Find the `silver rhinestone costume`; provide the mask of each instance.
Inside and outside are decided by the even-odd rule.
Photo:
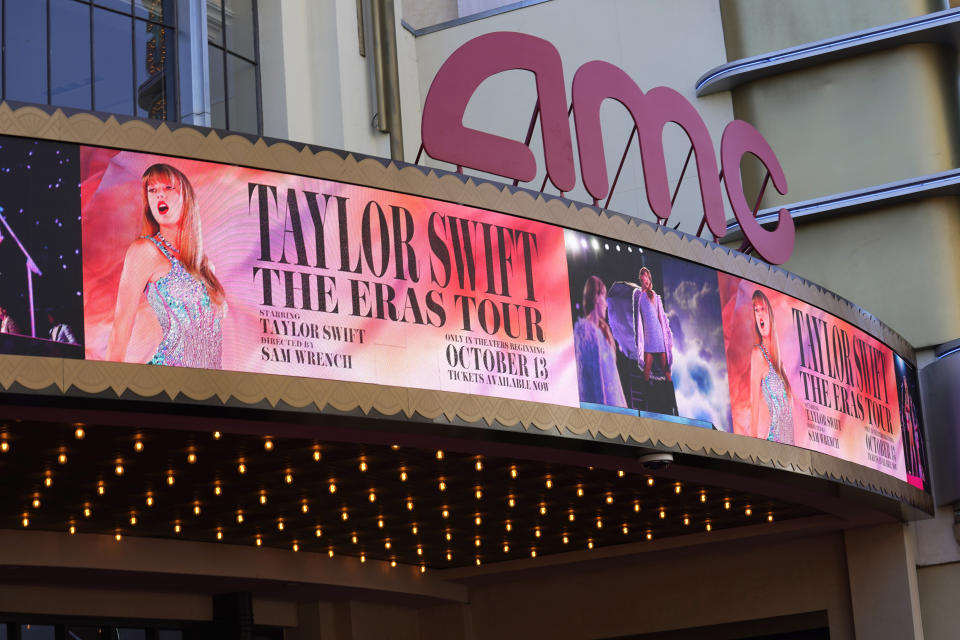
[[[770,429],[767,438],[769,440],[787,444],[793,444],[793,415],[792,410],[784,381],[776,370],[768,355],[765,347],[761,342],[759,346],[768,366],[768,371],[761,382],[761,388],[766,401],[771,420]]]
[[[148,283],[146,289],[147,300],[154,311],[163,332],[163,337],[150,364],[211,369],[220,369],[222,358],[222,310],[212,303],[204,283],[189,273],[183,265],[172,253],[172,248],[159,232],[154,237],[142,236],[151,241],[171,263],[171,270],[155,282]]]

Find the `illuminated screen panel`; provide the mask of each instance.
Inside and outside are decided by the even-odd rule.
[[[453,391],[662,418],[802,447],[874,468],[923,488],[928,488],[916,371],[883,343],[818,308],[752,282],[657,251],[527,219],[426,198],[288,174],[118,150],[0,136],[0,352],[265,373]]]
[[[408,195],[278,173],[84,146],[81,150],[86,358],[225,369],[445,390],[575,406],[577,399],[570,318],[551,310],[567,308],[563,229],[532,221]]]

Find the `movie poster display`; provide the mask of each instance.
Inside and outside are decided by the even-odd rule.
[[[136,152],[0,136],[0,353],[39,355],[296,376],[458,392],[653,417],[806,448],[876,469],[929,491],[916,369],[880,341],[814,306],[753,282],[654,250],[529,219],[411,195],[295,175]]]
[[[926,444],[923,437],[922,412],[920,406],[920,393],[916,368],[911,365],[894,352],[894,363],[896,371],[897,387],[903,436],[904,459],[906,470],[906,478],[908,482],[921,489],[929,490],[929,478],[927,472]]]
[[[818,451],[858,463],[906,480],[901,434],[901,422],[892,350],[865,333],[815,307],[781,293],[721,272],[719,281],[722,304],[734,432]]]
[[[576,406],[577,392],[570,319],[554,310],[568,308],[563,229],[537,222],[414,196],[272,172],[102,148],[81,147],[81,160],[86,358],[289,375],[453,391]]]
[[[565,233],[581,403],[585,407],[680,416],[730,432],[730,411],[716,271],[702,266],[641,247],[569,230]]]
[[[82,271],[78,185],[79,179],[79,155],[77,145],[3,136],[0,140],[0,352],[7,353],[75,358],[83,358]]]

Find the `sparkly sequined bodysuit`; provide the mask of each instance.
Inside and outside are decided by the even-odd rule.
[[[766,439],[786,444],[793,444],[793,419],[792,410],[784,381],[775,368],[768,355],[765,347],[761,342],[759,346],[762,354],[768,365],[768,371],[761,382],[761,387],[771,419],[769,433]]]
[[[148,282],[146,289],[147,301],[153,309],[163,332],[163,337],[150,364],[211,369],[220,369],[222,356],[222,316],[220,307],[212,303],[204,283],[189,273],[183,265],[172,253],[172,247],[159,233],[150,237],[146,236],[170,262],[171,270],[155,282]]]

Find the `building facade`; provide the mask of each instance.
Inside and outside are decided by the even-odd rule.
[[[959,383],[957,10],[940,1],[2,0],[0,308],[20,328],[0,331],[0,468],[7,479],[0,532],[0,638],[955,638],[960,587],[955,391]],[[318,203],[341,202],[340,274],[396,270],[396,282],[416,282],[413,228],[431,213],[507,230],[513,239],[542,228],[540,255],[548,273],[570,267],[570,281],[552,280],[528,335],[595,309],[575,271],[602,275],[610,346],[615,334],[613,280],[642,280],[641,264],[663,295],[668,312],[681,308],[668,264],[713,272],[717,326],[788,305],[896,358],[896,474],[684,408],[636,405],[653,368],[663,384],[694,370],[636,358],[633,378],[617,383],[626,413],[586,398],[583,383],[602,374],[550,379],[581,402],[421,383],[418,326],[433,324],[380,289],[352,279],[355,316],[412,319],[397,335],[373,325],[316,357],[327,358],[323,373],[275,375],[286,363],[264,337],[298,330],[263,308],[319,310],[333,318],[335,302],[321,277],[311,284],[292,265],[321,267],[324,223]],[[668,86],[694,107],[721,158],[721,138],[734,119],[762,133],[786,174],[782,194],[765,179],[766,165],[745,155],[742,186],[770,230],[781,207],[789,209],[796,229],[795,250],[783,266],[739,254],[743,233],[725,197],[728,233],[718,243],[695,239],[705,210],[691,140],[678,125],[661,130],[672,212],[659,226],[649,204],[651,184],[622,104],[607,100],[600,109],[609,198],[600,201],[583,184],[581,166],[573,190],[560,192],[548,177],[541,129],[541,95],[528,71],[493,74],[471,94],[462,125],[522,141],[525,131],[537,173],[529,182],[433,159],[421,146],[425,102],[441,66],[474,37],[516,31],[549,42],[558,51],[569,101],[577,71],[594,59],[617,65],[643,91]],[[192,176],[209,248],[250,239],[261,362],[184,368],[137,364],[156,360],[159,330],[112,358],[128,244],[144,232],[114,211],[140,208],[140,175],[149,163],[173,164]],[[220,249],[207,293],[219,276],[230,308],[217,318],[229,332],[248,314]],[[732,332],[718,334],[727,421],[736,423]],[[348,233],[346,201],[382,197],[381,222]],[[366,378],[328,373],[369,339],[377,346]],[[614,257],[637,249],[634,273],[607,277]],[[156,245],[173,269],[189,262],[184,245]],[[157,276],[145,275],[133,303],[145,315]]]

